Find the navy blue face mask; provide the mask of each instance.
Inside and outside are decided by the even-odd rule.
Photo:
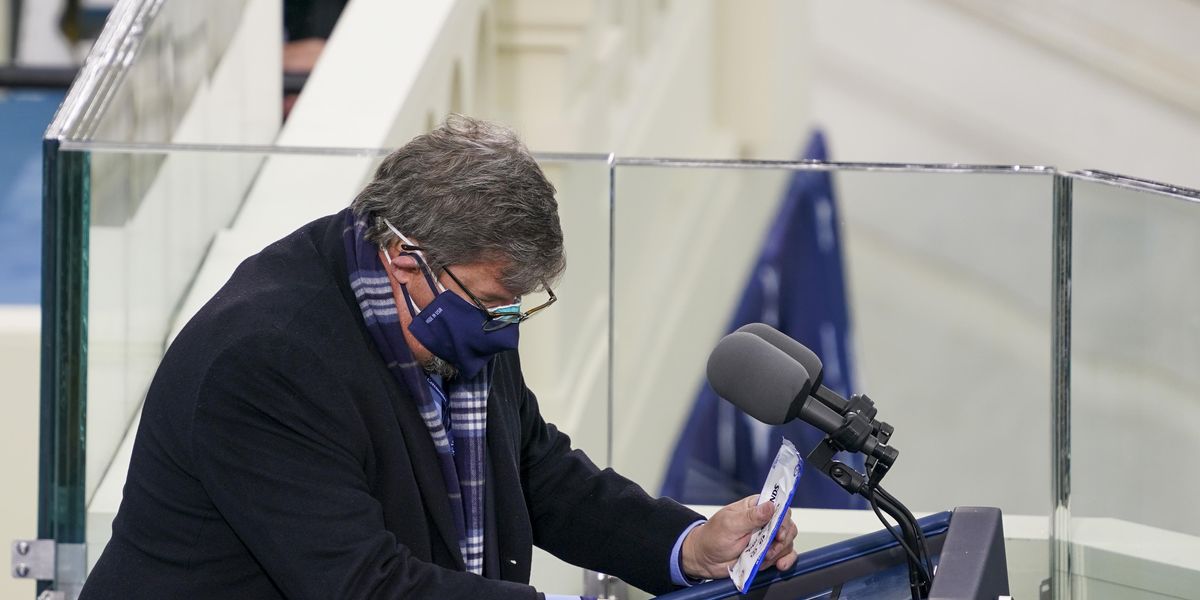
[[[474,378],[487,364],[493,355],[518,348],[519,334],[518,324],[514,324],[492,331],[485,331],[486,315],[476,306],[443,286],[433,278],[421,257],[413,253],[401,253],[412,256],[418,261],[422,272],[435,297],[425,308],[418,311],[405,285],[400,285],[412,318],[408,329],[418,341],[434,354],[457,368],[462,376],[467,379]]]
[[[401,290],[405,296],[412,319],[408,329],[418,341],[434,354],[456,367],[465,379],[474,378],[487,364],[494,354],[518,348],[519,333],[518,324],[513,324],[495,331],[484,331],[486,317],[478,308],[452,291],[443,290],[421,311],[417,312],[405,286],[401,285]]]

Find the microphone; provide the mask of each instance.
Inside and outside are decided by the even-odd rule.
[[[750,332],[736,331],[721,339],[710,355],[707,364],[707,379],[717,394],[756,419],[768,424],[777,425],[799,418],[832,437],[846,450],[861,451],[890,465],[895,459],[897,451],[879,442],[872,434],[870,426],[864,421],[844,417],[811,395],[812,383],[806,368],[782,350]]]
[[[836,413],[812,399],[809,374],[803,367],[781,350],[748,332],[734,332],[724,337],[713,350],[707,362],[707,379],[717,393],[751,416],[767,424],[779,425],[800,417],[828,434],[842,425],[842,419]]]
[[[864,395],[856,396],[849,401],[835,391],[823,385],[823,367],[821,359],[811,350],[791,337],[764,323],[751,323],[741,327],[736,331],[750,333],[761,338],[782,351],[806,369],[811,378],[811,395],[839,414],[846,415],[852,411],[859,411],[870,420],[873,431],[877,434],[882,433],[882,438],[885,442],[893,431],[892,426],[874,419],[878,411],[871,400]]]
[[[743,326],[735,331],[750,333],[759,337],[785,353],[806,369],[811,378],[812,394],[827,406],[841,414],[845,414],[849,404],[847,400],[832,390],[822,385],[823,375],[823,365],[821,359],[812,351],[801,343],[772,327],[763,323],[752,323]]]

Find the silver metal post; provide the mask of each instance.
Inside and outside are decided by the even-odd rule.
[[[1068,600],[1072,597],[1070,521],[1071,463],[1071,403],[1070,398],[1072,231],[1073,179],[1066,175],[1055,174],[1053,185],[1052,348],[1052,407],[1051,430],[1052,492],[1054,504],[1051,517],[1050,565],[1051,599]]]

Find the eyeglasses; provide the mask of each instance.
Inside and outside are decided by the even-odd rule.
[[[525,321],[557,301],[557,297],[547,283],[543,281],[543,285],[549,297],[545,302],[526,311],[520,311],[520,297],[517,298],[517,302],[493,308],[488,307],[464,285],[462,281],[447,267],[442,268],[458,286],[463,290],[473,303],[486,317],[483,327],[484,331],[495,331],[511,325]],[[401,250],[413,252],[425,252],[421,247],[401,243]],[[422,258],[423,266],[428,269]]]

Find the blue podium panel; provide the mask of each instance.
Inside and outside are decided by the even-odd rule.
[[[911,597],[904,551],[888,531],[879,531],[803,553],[792,568],[784,573],[771,568],[760,572],[746,595],[742,597],[729,579],[719,580],[663,595],[657,598],[673,600],[704,600],[739,597],[757,600],[838,599],[891,599],[906,600]],[[999,509],[964,507],[924,517],[917,522],[927,538],[928,548],[936,569],[930,598],[993,598],[1009,592]]]

